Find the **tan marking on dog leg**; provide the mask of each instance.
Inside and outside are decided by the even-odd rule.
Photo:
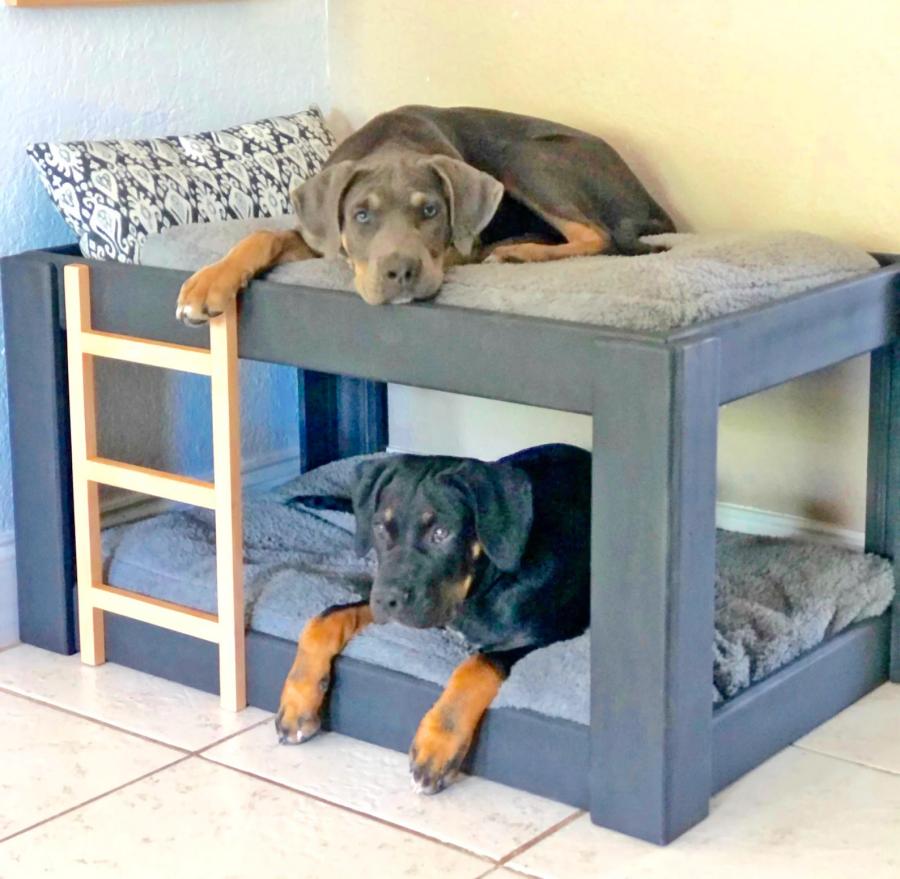
[[[181,288],[176,306],[176,318],[193,323],[201,323],[223,312],[228,302],[239,294],[254,276],[278,264],[316,257],[297,231],[259,231],[248,236],[239,242],[219,261],[203,268],[190,277]]]
[[[566,239],[566,243],[560,244],[522,243],[498,246],[491,251],[485,262],[528,262],[547,261],[579,256],[600,254],[609,248],[611,237],[607,230],[593,225],[565,220],[545,215],[544,219],[556,228]]]
[[[410,751],[410,762],[413,784],[422,793],[436,793],[443,789],[459,767],[469,749],[479,721],[495,697],[505,677],[497,666],[483,655],[469,657],[455,669],[442,695],[421,721]]]
[[[279,712],[276,718],[276,728],[283,743],[299,743],[310,738],[318,731],[320,724],[320,710],[328,687],[332,661],[343,649],[349,641],[373,620],[369,605],[352,605],[328,612],[309,621],[301,634],[294,663],[285,681],[281,696]]]

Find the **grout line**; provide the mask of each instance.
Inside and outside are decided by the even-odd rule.
[[[0,693],[22,698],[40,705],[61,711],[72,716],[87,720],[110,729],[130,735],[148,742],[166,747],[180,752],[186,755],[199,755],[204,751],[245,732],[271,721],[274,715],[269,716],[206,744],[196,749],[192,749],[173,744],[168,741],[152,737],[142,733],[136,732],[129,728],[112,723],[107,720],[69,708],[63,706],[44,698],[23,693],[0,686]]]
[[[151,776],[171,768],[190,759],[192,755],[184,752],[178,759],[158,767],[144,774],[94,796],[53,815],[45,818],[0,839],[0,843],[3,843],[68,814],[146,779]]]
[[[133,731],[129,729],[57,704],[42,698],[10,690],[4,687],[0,687],[0,693],[24,699],[33,703],[38,704],[99,725],[137,738],[150,743],[176,751],[186,756],[191,756],[194,752],[189,749]]]
[[[243,728],[227,735],[222,738],[217,740],[191,752],[192,756],[201,756],[208,750],[233,738],[258,727],[264,724],[271,723],[275,715],[271,714],[266,717]]]
[[[505,870],[522,879],[543,879],[539,875],[526,872],[518,868],[511,867],[507,864],[505,864],[496,866],[491,873],[484,874],[484,877],[477,877],[477,879],[487,879],[487,877],[494,875],[499,875],[499,870]]]
[[[221,762],[201,753],[196,755],[200,759],[218,766],[275,786],[323,804],[355,815],[382,825],[455,850],[491,864],[491,870],[501,864],[495,858],[463,847],[407,826],[390,821],[381,817],[307,791],[299,789],[283,782],[264,776],[250,770]]]
[[[575,811],[550,827],[546,829],[499,860],[499,865],[503,866],[519,855],[535,846],[550,836],[567,826],[586,813],[585,810],[575,810]]]
[[[872,770],[884,774],[895,777],[900,777],[900,770],[894,770],[862,761],[815,749],[804,745],[795,744],[790,746],[806,753],[812,754],[829,759],[835,760],[839,762]]]

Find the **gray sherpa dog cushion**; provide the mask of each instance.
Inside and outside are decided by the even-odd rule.
[[[644,240],[671,248],[661,253],[638,256],[589,256],[544,263],[463,265],[449,269],[437,300],[443,305],[512,313],[642,331],[663,331],[741,310],[866,273],[878,267],[874,258],[858,247],[804,232],[770,232],[762,233],[674,234],[651,236]],[[255,230],[292,228],[293,216],[277,218],[176,226],[146,239],[139,260],[144,264],[192,271],[217,260],[240,239]],[[267,275],[267,280],[329,290],[352,290],[352,272],[343,259],[315,259],[278,266]]]
[[[853,623],[883,613],[892,600],[894,585],[890,564],[882,558],[840,548],[779,539],[718,532],[715,643],[710,645],[711,701],[722,702]],[[294,641],[306,620],[331,605],[354,600],[372,575],[372,560],[356,558],[353,547],[353,515],[307,508],[289,501],[296,496],[326,494],[348,497],[355,459],[344,459],[309,472],[258,498],[245,503],[244,561],[247,623],[252,629]],[[210,510],[175,511],[104,531],[105,582],[208,611],[215,610],[215,528]],[[589,722],[589,638],[588,634],[535,651],[517,664],[494,705],[524,708],[585,724]],[[466,648],[453,634],[440,630],[416,630],[392,624],[367,627],[345,650],[349,656],[444,685],[453,669],[466,655]],[[639,540],[631,551],[641,552]]]

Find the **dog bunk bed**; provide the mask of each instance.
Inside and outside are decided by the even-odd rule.
[[[740,294],[723,303],[690,295],[692,274],[673,268],[674,295],[645,323],[647,311],[621,296],[607,325],[597,313],[541,313],[540,297],[515,301],[503,290],[478,300],[476,269],[534,270],[533,283],[546,283],[548,266],[463,267],[433,304],[375,309],[343,291],[339,267],[314,262],[282,267],[243,293],[239,326],[239,356],[299,368],[302,481],[282,488],[247,516],[248,540],[258,523],[269,526],[291,510],[303,512],[302,496],[341,482],[325,465],[355,455],[381,452],[386,444],[386,381],[593,415],[592,627],[578,649],[589,678],[579,710],[569,715],[504,695],[486,717],[467,766],[470,772],[589,809],[595,823],[660,843],[673,839],[706,816],[711,795],[890,677],[900,680],[900,627],[891,628],[889,565],[867,555],[856,565],[834,549],[744,543],[739,535],[719,535],[719,593],[716,597],[715,485],[718,406],[863,353],[872,352],[866,549],[880,557],[897,558],[900,496],[900,260],[883,256],[880,267],[859,264],[832,283],[783,284],[769,297],[749,276]],[[21,640],[66,654],[76,651],[74,556],[63,272],[73,262],[89,266],[95,329],[179,345],[206,346],[209,330],[185,328],[173,319],[173,300],[191,264],[178,269],[88,260],[71,247],[28,252],[1,262],[7,340]],[[733,559],[769,575],[780,568],[810,579],[833,576],[835,564],[879,593],[853,623],[779,669],[765,668],[754,684],[713,704],[712,651],[722,654],[721,607]],[[379,651],[355,655],[337,659],[326,725],[352,736],[403,751],[440,689],[434,681],[377,663]],[[105,623],[108,659],[207,690],[218,691],[216,645],[110,613]],[[245,642],[249,703],[273,711],[294,652],[296,632],[259,620],[278,609],[274,595],[249,591],[251,626]],[[155,547],[152,521],[105,535],[112,568],[134,574],[141,552]],[[716,271],[686,240],[695,285],[700,289]],[[622,272],[665,263],[665,255],[614,260]],[[762,251],[773,267],[786,257],[773,243]],[[577,290],[575,298],[591,310],[590,295]],[[585,270],[594,257],[566,263]]]

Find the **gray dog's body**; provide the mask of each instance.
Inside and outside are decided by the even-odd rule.
[[[337,147],[325,167],[347,160],[374,162],[401,154],[415,153],[423,156],[444,155],[461,161],[497,179],[504,186],[504,197],[516,200],[553,228],[550,217],[606,228],[616,251],[625,254],[648,253],[652,249],[639,241],[639,236],[674,231],[674,224],[612,147],[600,138],[552,121],[488,109],[408,106],[377,116]],[[509,238],[529,234],[530,229],[512,229]]]
[[[259,232],[244,240],[219,262],[202,270],[185,284],[179,298],[178,317],[197,323],[220,311],[224,300],[235,295],[255,275],[283,261],[343,253],[354,266],[357,290],[371,304],[429,298],[439,290],[445,266],[462,259],[526,262],[600,253],[639,254],[652,250],[639,240],[643,235],[674,231],[674,224],[613,148],[595,136],[549,121],[487,109],[408,106],[377,116],[341,144],[318,173],[291,193],[300,228],[294,233]]]

